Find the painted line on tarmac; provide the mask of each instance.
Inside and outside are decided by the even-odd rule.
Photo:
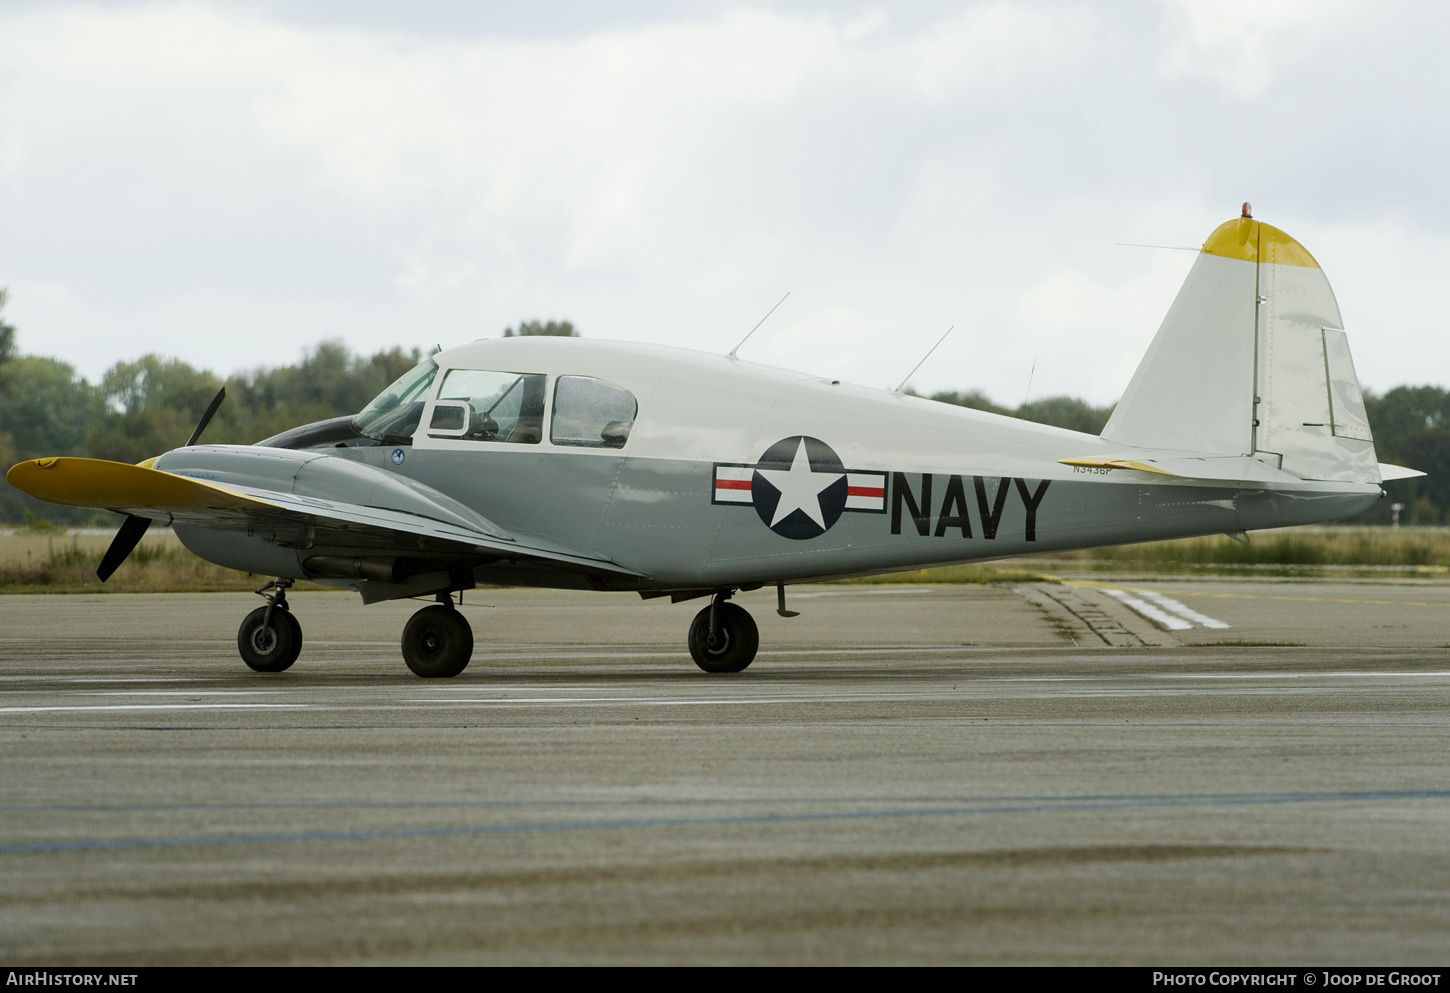
[[[1074,804],[1133,801],[1171,804],[1219,802],[1232,803],[1267,797],[1305,802],[1380,799],[1450,799],[1450,791],[1327,791],[1263,794],[1228,793],[1220,794],[1173,793],[1161,794],[1090,794],[1059,796],[1037,794],[987,795],[788,797],[742,797],[734,796],[541,799],[409,801],[319,801],[0,804],[0,813],[151,812],[206,811],[383,810],[570,808],[653,806],[657,807],[782,804],[817,806],[904,804],[931,805]]]
[[[1176,616],[1124,591],[1110,588],[1103,588],[1102,592],[1116,599],[1137,613],[1167,630],[1190,630],[1194,626],[1190,621]]]
[[[254,709],[310,709],[314,705],[299,703],[210,703],[178,704],[137,704],[58,706],[0,707],[0,713],[78,712],[97,711],[113,712],[122,711],[166,711],[189,710]]]
[[[1409,606],[1443,608],[1450,606],[1448,601],[1428,601],[1337,597],[1315,597],[1276,595],[1261,595],[1230,593],[1200,593],[1194,592],[1194,596],[1219,599],[1264,600],[1315,603],[1360,604],[1379,606]]]
[[[1409,671],[1387,672],[1361,671],[1323,671],[1295,672],[1281,671],[1262,673],[1214,673],[1210,672],[1188,673],[1165,673],[1149,674],[1144,678],[1164,680],[1213,680],[1316,679],[1351,678],[1356,679],[1394,677],[1415,679],[1420,678],[1442,679],[1450,675],[1450,671]]]
[[[79,691],[81,695],[88,696],[160,697],[183,696],[233,696],[278,695],[288,691],[267,689],[249,690],[189,690],[87,690]]]
[[[1231,627],[1227,623],[1194,610],[1179,601],[1152,590],[1135,589],[1130,592],[1112,588],[1100,587],[1101,592],[1113,597],[1142,616],[1168,630],[1190,630],[1196,624],[1206,628],[1225,629]]]
[[[1245,600],[1266,600],[1290,602],[1351,604],[1361,604],[1377,606],[1394,606],[1398,605],[1422,607],[1445,608],[1450,605],[1450,600],[1428,601],[1376,598],[1295,596],[1274,594],[1230,593],[1201,591],[1195,588],[1190,595],[1195,598]],[[1063,585],[1106,592],[1108,584],[1100,580],[1066,580]]]
[[[902,588],[846,590],[838,591],[818,591],[794,592],[790,594],[792,599],[807,599],[831,597],[866,595],[912,595],[922,593],[935,593],[939,591],[935,585],[922,585],[918,584]]]
[[[432,709],[445,709],[451,707],[485,707],[503,709],[514,707],[539,707],[584,708],[621,705],[643,707],[745,706],[789,704],[796,706],[816,704],[840,705],[845,704],[908,703],[941,700],[940,694],[924,692],[912,694],[866,694],[823,697],[815,696],[758,698],[687,699],[627,698],[531,698],[509,699],[469,698],[401,701]],[[344,710],[349,709],[380,709],[373,707],[338,705],[319,705],[316,709]]]
[[[1227,623],[1208,616],[1194,610],[1177,600],[1151,590],[1138,589],[1133,591],[1163,609],[1207,628],[1220,629],[1226,629],[1231,626]]]
[[[908,703],[943,700],[941,687],[824,693],[811,689],[757,696],[680,698],[641,696],[537,695],[544,687],[518,687],[435,690],[436,695],[377,700],[316,699],[290,702],[225,702],[46,705],[0,707],[0,714],[51,713],[270,710],[356,711],[360,710],[437,709],[456,707],[547,707],[578,708],[628,706],[655,707],[791,705],[829,705],[871,703]],[[1183,682],[1269,682],[1274,681],[1394,679],[1437,682],[1450,676],[1449,670],[1391,672],[1318,670],[1241,673],[1201,672],[1155,673],[1142,677],[1152,681]],[[1100,676],[986,676],[974,678],[961,700],[980,702],[970,689],[1015,684],[1069,684],[1080,688],[1073,697],[1163,696],[1165,690],[1116,688],[1093,690],[1093,684],[1114,687],[1123,681],[1119,675]],[[179,690],[175,695],[203,695]],[[508,692],[522,692],[530,695],[508,696]],[[240,692],[282,693],[270,690]],[[759,693],[770,693],[770,688],[761,687]],[[578,693],[587,687],[574,687],[573,692]],[[976,715],[957,715],[974,720]]]
[[[1111,809],[1190,808],[1284,805],[1289,804],[1450,799],[1450,790],[1215,795],[1176,797],[1149,796],[1085,801],[1071,798],[1060,802],[996,803],[928,808],[833,812],[765,814],[708,817],[638,818],[584,821],[554,821],[496,825],[341,831],[322,831],[164,838],[129,838],[7,844],[0,845],[0,855],[84,851],[331,841],[383,840],[432,837],[456,837],[573,831],[788,823],[1055,812],[1076,812]]]

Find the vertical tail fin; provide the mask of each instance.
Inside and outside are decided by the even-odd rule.
[[[1314,257],[1286,233],[1246,216],[1223,224],[1210,235],[1102,435],[1110,441],[1131,446],[1260,458],[1306,479],[1379,482],[1380,477],[1363,400],[1334,294]]]

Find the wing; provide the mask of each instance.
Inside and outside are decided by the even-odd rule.
[[[597,553],[503,528],[440,491],[360,463],[314,453],[232,446],[205,446],[168,453],[153,467],[79,458],[55,458],[26,461],[11,468],[6,478],[18,489],[48,502],[87,507],[102,507],[140,518],[260,539],[274,547],[295,549],[306,577],[353,578],[379,586],[413,587],[405,575],[501,563],[570,572],[628,586],[649,576]],[[387,598],[359,588],[367,600]],[[346,556],[358,559],[350,566],[339,564]]]

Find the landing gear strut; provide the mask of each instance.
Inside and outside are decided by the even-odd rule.
[[[703,609],[696,615],[689,628],[688,645],[693,660],[702,670],[712,673],[730,673],[743,671],[751,664],[758,650],[759,640],[758,628],[750,614],[740,606],[727,602],[732,592],[723,592],[716,595],[711,605]]]
[[[268,605],[256,609],[245,617],[238,631],[238,649],[243,660],[251,669],[261,672],[281,672],[290,667],[297,659],[302,645],[302,634],[300,625],[290,612],[286,599],[286,590],[293,584],[293,580],[278,578],[258,589],[256,593],[266,599]]]
[[[416,675],[425,678],[448,678],[460,674],[469,663],[473,647],[473,633],[466,619],[455,609],[448,594],[440,594],[437,604],[419,610],[409,619],[402,636],[402,652],[408,668]]]

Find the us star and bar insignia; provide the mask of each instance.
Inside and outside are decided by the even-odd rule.
[[[780,536],[798,540],[814,538],[830,529],[845,511],[886,513],[886,472],[846,469],[833,449],[818,439],[807,436],[791,436],[772,445],[756,464],[715,463],[712,504],[752,505],[764,524]]]

